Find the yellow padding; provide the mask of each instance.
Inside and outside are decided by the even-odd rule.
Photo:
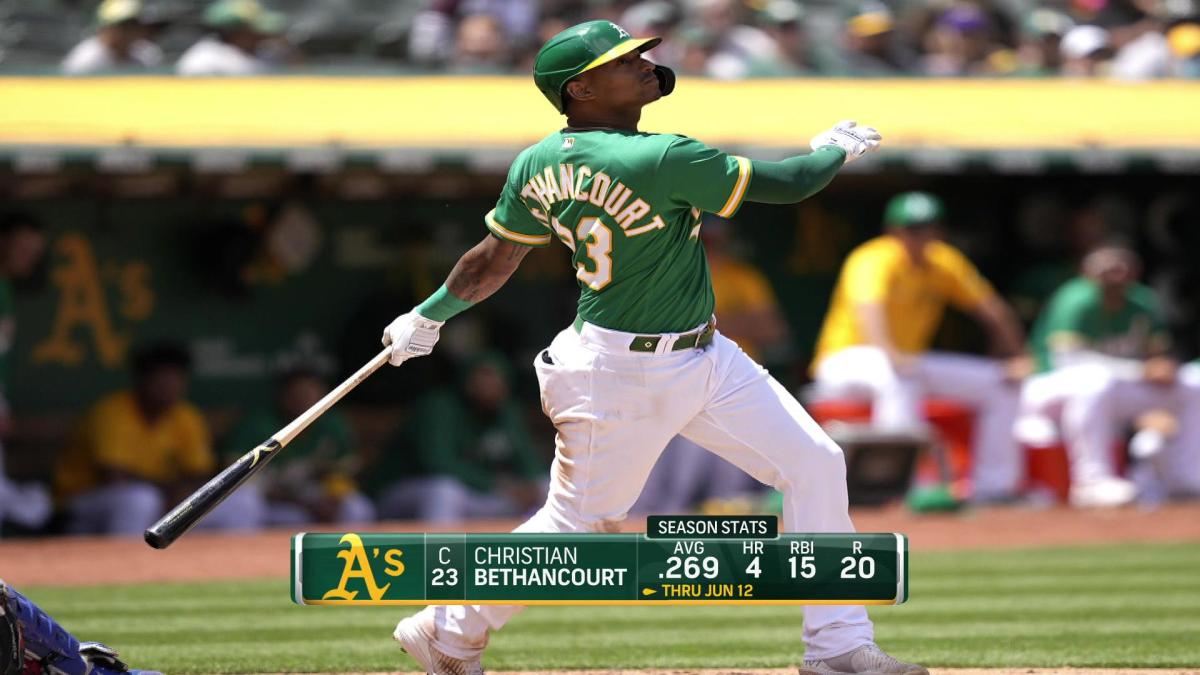
[[[13,78],[0,78],[0,146],[51,144],[93,146],[139,145],[182,147],[312,147],[332,144],[348,148],[520,148],[562,127],[562,120],[526,77],[268,78]],[[1200,149],[1200,83],[1177,81],[1134,83],[1061,80],[886,80],[782,79],[727,82],[683,78],[672,95],[646,107],[641,130],[686,134],[727,150],[756,146],[806,148],[811,137],[841,119],[853,119],[880,129],[884,139],[881,150],[927,146],[969,149],[1171,148]]]

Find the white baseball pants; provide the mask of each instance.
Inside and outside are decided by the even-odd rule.
[[[516,532],[601,532],[614,530],[636,500],[657,458],[676,433],[715,453],[784,494],[783,528],[792,532],[851,532],[854,528],[849,517],[844,458],[841,451],[786,390],[730,340],[718,333],[708,349],[669,351],[677,336],[668,334],[659,341],[657,353],[630,352],[629,346],[635,335],[584,325],[580,334],[571,327],[559,333],[549,348],[534,358],[544,409],[557,428],[556,448],[547,503]],[[516,606],[435,606],[422,610],[434,614],[436,648],[456,658],[475,658],[487,644],[489,631],[498,629],[523,608]],[[863,606],[805,606],[803,636],[807,658],[824,658],[844,653],[873,640],[873,627]]]
[[[66,530],[71,534],[106,534],[126,536],[141,536],[165,511],[164,497],[159,487],[147,482],[134,480],[116,484],[102,485],[72,498],[68,504],[69,518]]]
[[[1078,364],[1035,376],[1027,381],[1022,394],[1022,412],[1059,419],[1063,440],[1068,450],[1072,483],[1085,484],[1116,476],[1113,447],[1130,423],[1145,412],[1160,409],[1174,412],[1180,424],[1178,432],[1154,459],[1155,471],[1167,492],[1200,495],[1200,366],[1191,363],[1181,368],[1177,382],[1172,386],[1160,386],[1125,378],[1103,364]]]
[[[944,397],[961,402],[975,411],[972,443],[974,496],[979,499],[1003,498],[1017,493],[1024,474],[1023,452],[1014,438],[1013,429],[1019,408],[1020,387],[1006,381],[1001,364],[995,360],[976,356],[933,352],[917,355],[913,372],[901,375],[882,349],[870,346],[855,346],[836,352],[821,360],[815,373],[819,396],[860,397],[872,400],[872,424],[886,429],[907,431],[927,428],[920,407],[925,396]]]

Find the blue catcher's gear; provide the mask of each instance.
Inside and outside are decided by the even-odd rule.
[[[151,671],[130,670],[119,658],[116,651],[102,644],[94,642],[80,642],[33,602],[0,580],[0,675],[35,675],[39,674],[62,675],[162,675]]]

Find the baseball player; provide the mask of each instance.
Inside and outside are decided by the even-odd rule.
[[[67,530],[73,534],[102,534],[139,535],[163,513],[163,503],[178,494],[188,494],[191,486],[210,474],[215,463],[208,427],[201,412],[185,398],[189,375],[190,356],[181,346],[160,342],[139,349],[132,358],[134,375],[132,387],[104,396],[88,410],[71,433],[66,446],[56,459],[55,480],[57,495],[68,513]]]
[[[1083,507],[1118,506],[1132,501],[1138,495],[1133,483],[1117,475],[1113,459],[1113,446],[1127,425],[1152,412],[1171,419],[1166,425],[1149,423],[1131,446],[1143,456],[1154,456],[1156,472],[1166,491],[1182,495],[1200,495],[1200,420],[1195,417],[1200,396],[1200,373],[1193,364],[1182,368],[1170,354],[1170,340],[1152,289],[1136,282],[1140,272],[1140,259],[1126,246],[1107,244],[1088,254],[1083,261],[1083,275],[1064,284],[1051,298],[1034,326],[1032,341],[1043,372],[1027,381],[1022,393],[1022,417],[1017,430],[1029,438],[1039,434],[1031,429],[1051,426],[1050,418],[1058,417],[1071,465],[1070,503]]]
[[[274,64],[264,56],[265,46],[272,39],[282,33],[287,20],[283,14],[266,9],[256,0],[215,0],[204,12],[204,25],[214,32],[202,38],[183,53],[176,65],[177,74],[187,76],[246,76],[263,74],[273,69]]]
[[[484,217],[490,234],[460,259],[439,291],[388,326],[382,340],[392,346],[392,364],[431,352],[443,322],[495,292],[507,280],[530,249],[560,241],[570,250],[581,292],[577,319],[534,358],[544,410],[558,429],[547,502],[517,532],[612,532],[631,506],[664,445],[677,433],[716,453],[784,494],[784,526],[790,531],[850,531],[843,453],[780,384],[714,327],[714,298],[698,228],[704,211],[730,218],[745,200],[792,204],[827,186],[841,166],[879,145],[877,131],[845,121],[812,139],[813,153],[776,162],[761,162],[726,154],[685,136],[638,131],[642,108],[674,90],[674,73],[641,57],[662,39],[636,38],[609,21],[591,21],[569,28],[550,39],[536,54],[534,82],[554,107],[567,116],[567,126],[520,153],[512,166],[496,207]],[[513,606],[433,606],[399,622],[393,636],[429,673],[482,673],[481,654],[490,636],[522,608]],[[874,645],[872,624],[862,606],[809,606],[805,610],[803,673],[926,673],[925,668],[896,661]]]
[[[46,673],[69,675],[162,675],[154,671],[131,670],[120,659],[116,651],[100,643],[79,641],[30,600],[0,579],[0,675],[39,675]]]
[[[1014,384],[1033,368],[1024,356],[1023,330],[1010,309],[962,253],[937,237],[944,210],[940,200],[925,192],[909,192],[895,196],[885,208],[886,233],[857,247],[845,260],[817,345],[813,368],[820,395],[859,396],[873,400],[872,423],[892,431],[926,433],[919,405],[926,394],[961,400],[976,411],[973,442],[973,499],[977,501],[1003,501],[1017,495],[1024,462],[1012,432],[1019,405],[1019,387]],[[980,357],[928,351],[936,328],[947,303],[969,312],[989,330],[1001,351],[1011,358],[1005,362]]]
[[[97,33],[84,40],[71,49],[62,62],[62,72],[67,75],[86,75],[119,71],[141,71],[157,67],[163,63],[163,51],[152,39],[148,13],[140,0],[104,0],[96,9]]]

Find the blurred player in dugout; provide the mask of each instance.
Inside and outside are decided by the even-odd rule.
[[[944,210],[939,198],[921,191],[899,194],[887,204],[884,217],[885,233],[853,249],[842,269],[817,344],[813,370],[816,397],[864,397],[872,400],[872,423],[882,429],[925,436],[929,432],[922,416],[922,399],[928,395],[960,401],[975,410],[973,446],[973,499],[982,502],[1008,500],[1017,494],[1024,474],[1023,456],[1012,431],[1019,407],[1019,381],[1032,369],[1031,360],[1024,356],[1023,331],[1013,312],[961,252],[938,238]],[[928,351],[947,303],[969,313],[985,326],[1005,360]]]
[[[544,460],[537,454],[520,407],[511,392],[511,369],[507,360],[498,353],[482,352],[460,364],[458,383],[432,390],[418,402],[409,421],[391,441],[371,470],[378,496],[379,516],[385,519],[416,519],[440,525],[459,523],[472,518],[518,517],[536,508],[545,498]]]
[[[1032,340],[1042,373],[1028,380],[1023,390],[1019,437],[1034,446],[1057,441],[1059,430],[1069,453],[1071,472],[1070,503],[1083,507],[1121,506],[1136,499],[1139,486],[1148,497],[1200,497],[1200,364],[1181,365],[1171,353],[1170,339],[1154,290],[1137,282],[1141,268],[1140,259],[1127,245],[1103,244],[1084,258],[1081,276],[1067,282],[1055,292],[1034,325]],[[1130,424],[1140,428],[1129,445],[1132,455],[1140,461],[1140,486],[1118,475],[1113,448]]]
[[[164,342],[141,349],[133,356],[133,387],[110,394],[94,404],[74,430],[55,468],[56,491],[60,504],[67,512],[67,530],[74,534],[106,534],[139,535],[163,513],[165,505],[184,498],[213,472],[215,462],[208,429],[200,411],[185,399],[189,375],[189,356],[182,347]]]
[[[41,222],[27,214],[13,213],[0,217],[0,527],[7,520],[33,530],[41,526],[51,513],[50,497],[43,487],[38,483],[19,484],[9,479],[5,471],[5,443],[13,428],[8,391],[11,364],[10,355],[15,342],[17,326],[13,285],[34,275],[43,257],[46,244],[46,237]]]
[[[256,529],[263,526],[289,526],[317,522],[333,522],[348,525],[374,521],[375,507],[358,489],[355,478],[359,470],[358,441],[348,420],[336,408],[320,416],[262,471],[232,494],[205,519],[218,529]],[[226,459],[231,463],[317,403],[329,389],[328,384],[313,370],[297,368],[284,373],[278,380],[276,402],[273,408],[248,413],[231,432],[224,446]]]

